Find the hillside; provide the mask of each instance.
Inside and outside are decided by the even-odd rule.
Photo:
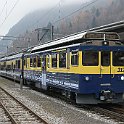
[[[16,47],[20,46],[23,47],[32,46],[39,43],[37,40],[37,32],[33,30],[36,29],[38,27],[46,27],[49,23],[50,21],[54,27],[54,34],[58,34],[58,36],[54,36],[54,38],[60,36],[62,36],[77,32],[91,28],[110,23],[122,20],[124,19],[124,10],[123,6],[124,4],[124,0],[99,0],[99,1],[91,5],[88,5],[88,3],[81,5],[78,4],[74,5],[62,6],[61,8],[57,7],[54,9],[48,12],[48,10],[40,10],[34,11],[34,12],[27,15],[22,19],[15,25],[11,28],[7,35],[20,36],[26,37],[27,39],[18,39],[13,42],[13,48],[8,49],[11,51],[13,50],[15,51],[17,50]],[[50,40],[49,33],[48,31],[48,33],[41,42],[46,42],[44,41]],[[70,16],[68,16],[68,15],[73,12],[79,9],[80,8],[84,8]],[[0,44],[7,44],[11,44],[11,42],[5,41],[1,41]],[[64,17],[66,16],[69,17],[57,22],[55,21],[58,20]],[[43,31],[39,34],[41,38],[44,32]],[[27,40],[30,37],[30,42]],[[55,22],[57,23],[52,23]]]

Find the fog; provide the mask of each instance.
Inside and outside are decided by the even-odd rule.
[[[14,25],[22,18],[27,14],[33,11],[40,9],[52,8],[56,6],[65,6],[65,5],[78,3],[82,5],[84,2],[89,1],[91,0],[53,0],[55,1],[51,0],[0,0],[0,35],[4,35],[7,34],[7,33],[12,26]]]

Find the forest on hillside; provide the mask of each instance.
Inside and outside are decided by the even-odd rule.
[[[69,18],[64,18],[60,21],[56,22],[58,23],[53,24],[52,23],[51,20],[48,19],[47,21],[47,25],[44,27],[50,28],[52,24],[53,25],[54,27],[54,39],[60,37],[85,30],[103,25],[111,23],[118,21],[120,21],[124,19],[124,9],[123,4],[124,6],[124,0],[101,0],[101,1],[99,0],[99,2],[95,4],[84,9],[82,9],[71,16],[67,17]],[[26,29],[21,33],[20,31],[19,37],[26,37],[24,38],[19,38],[13,41],[8,50],[9,53],[21,50],[23,48],[30,47],[40,43],[43,43],[49,41],[51,37],[50,34],[51,34],[50,30],[46,32],[45,31],[47,30],[40,30],[39,32],[39,36],[38,38],[38,33],[36,30],[34,31]],[[17,24],[16,26],[14,26],[9,33],[13,35],[12,32],[14,32],[14,27],[16,30],[19,29]],[[29,15],[32,17],[34,13],[33,13]],[[20,24],[20,28],[22,26],[23,28],[22,24]],[[23,18],[23,21],[26,20],[26,16],[24,20]],[[16,47],[20,46],[20,48],[19,49]],[[30,19],[31,19],[29,16],[27,17]],[[56,16],[56,14],[53,15]],[[66,16],[66,14],[63,15]],[[39,27],[41,27],[40,24]],[[32,28],[33,30],[33,27]]]
[[[87,10],[78,12],[78,13],[69,19],[63,20],[59,26],[60,32],[63,34],[67,34],[77,32],[88,29],[96,27],[107,24],[112,23],[118,21],[120,21],[124,19],[124,0],[108,0],[107,6],[105,6],[101,7],[103,6],[98,7],[100,6],[95,7],[97,6],[92,6],[92,8],[88,9]],[[102,5],[102,2],[101,3]]]

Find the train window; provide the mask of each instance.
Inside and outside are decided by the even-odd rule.
[[[78,65],[79,61],[79,58],[78,51],[72,51],[71,58],[71,65]]]
[[[48,55],[47,58],[47,67],[50,68],[50,55]]]
[[[55,54],[52,54],[52,67],[58,68],[57,67],[57,53],[53,53]]]
[[[11,64],[11,69],[13,69],[13,61]]]
[[[24,67],[25,65],[27,69],[27,58],[24,58]]]
[[[6,62],[4,62],[4,67],[6,67]]]
[[[18,60],[18,67],[16,68],[20,69],[20,60]]]
[[[110,64],[110,52],[108,51],[102,51],[101,54],[101,65],[104,66],[109,66]]]
[[[18,69],[20,65],[19,60],[16,60],[16,68]]]
[[[16,59],[16,68],[18,68],[18,61]]]
[[[33,58],[30,58],[30,67],[33,67]]]
[[[26,60],[24,58],[24,67],[26,64]]]
[[[82,54],[82,64],[85,66],[98,66],[99,58],[99,52],[97,51],[84,51]]]
[[[7,65],[7,69],[6,67],[7,70],[11,70],[11,65]]]
[[[41,67],[41,59],[38,55],[37,59],[38,63],[37,61],[37,67]]]
[[[43,55],[42,58],[42,70],[45,71],[46,69],[46,55]]]
[[[113,54],[113,66],[124,66],[124,51],[114,51]]]
[[[15,69],[15,63],[13,66],[13,69]]]
[[[36,58],[37,57],[32,57],[34,58],[30,58],[30,67],[36,67],[37,65],[36,61],[37,63]]]
[[[34,57],[33,60],[33,67],[36,67],[36,57]]]
[[[59,67],[62,68],[66,68],[66,51],[63,51],[59,52]]]

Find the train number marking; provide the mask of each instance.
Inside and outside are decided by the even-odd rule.
[[[124,72],[124,68],[118,68],[118,71],[116,72]]]

